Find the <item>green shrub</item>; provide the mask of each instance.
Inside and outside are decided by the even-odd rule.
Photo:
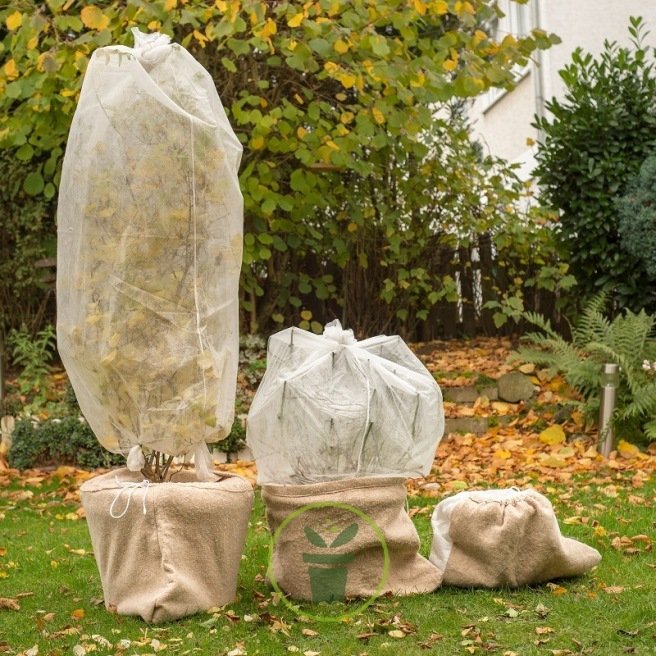
[[[624,196],[616,199],[615,204],[619,217],[619,229],[623,248],[635,258],[641,261],[648,274],[652,279],[656,280],[656,155],[651,155],[643,163],[638,174],[631,181]]]
[[[526,313],[525,318],[542,330],[524,336],[538,348],[522,347],[516,355],[524,361],[542,365],[562,373],[568,384],[581,395],[584,402],[583,408],[589,421],[598,421],[601,378],[601,364],[614,363],[620,365],[620,382],[617,392],[617,401],[612,423],[617,436],[630,441],[641,442],[656,440],[656,372],[652,367],[648,370],[642,367],[646,359],[652,364],[656,359],[656,341],[655,336],[656,316],[641,311],[637,314],[627,310],[610,321],[604,314],[609,294],[600,293],[590,301],[572,331],[572,341],[568,342],[552,328],[551,324],[538,314]]]
[[[107,467],[124,464],[125,460],[123,456],[110,453],[101,447],[86,421],[76,416],[56,418],[40,422],[27,418],[22,418],[17,422],[12,435],[12,445],[7,457],[10,465],[21,470],[38,466],[59,465],[74,465],[87,468]]]
[[[10,356],[14,366],[20,368],[20,372],[14,384],[22,405],[20,412],[24,414],[36,414],[44,410],[52,412],[58,401],[51,376],[51,368],[50,364],[56,352],[56,339],[54,327],[47,325],[33,337],[24,326],[19,330],[13,329],[9,332],[7,343]],[[7,396],[12,397],[11,392]]]
[[[516,220],[504,207],[518,203],[516,189],[503,189],[503,177],[489,166],[479,167],[462,136],[462,130],[435,119],[435,109],[482,92],[492,86],[512,87],[517,64],[525,64],[534,51],[559,41],[539,28],[522,37],[497,40],[483,27],[501,13],[497,3],[322,0],[309,3],[303,1],[223,0],[80,2],[23,0],[0,9],[4,66],[0,67],[0,145],[23,167],[16,193],[38,199],[48,208],[56,194],[63,151],[87,63],[94,50],[112,43],[133,45],[129,27],[165,33],[184,46],[205,66],[216,83],[232,125],[245,147],[240,178],[244,201],[245,236],[241,289],[242,323],[255,333],[291,323],[314,329],[335,316],[364,333],[410,327],[425,321],[440,299],[454,295],[456,272],[446,273],[438,251],[452,247],[461,233],[495,232],[495,227]],[[53,220],[41,229],[42,236],[54,234]]]
[[[13,365],[22,368],[17,380],[20,391],[24,394],[43,391],[48,385],[47,377],[50,372],[49,364],[53,358],[56,348],[56,338],[55,331],[52,325],[48,325],[33,338],[24,327],[20,330],[12,329],[9,334],[7,342]]]
[[[229,454],[232,453],[236,453],[245,447],[246,443],[246,430],[244,425],[240,418],[236,417],[229,435],[224,439],[210,446],[213,450]]]
[[[630,180],[637,173],[646,157],[656,149],[656,73],[654,53],[644,42],[645,30],[641,19],[631,18],[632,48],[620,48],[614,43],[605,42],[604,51],[596,58],[578,49],[572,54],[572,62],[559,72],[567,88],[563,102],[553,99],[547,103],[547,116],[536,119],[536,126],[543,134],[536,156],[538,163],[535,173],[544,199],[561,213],[557,234],[560,247],[584,294],[589,296],[604,288],[610,288],[619,306],[652,311],[656,309],[656,277],[649,275],[641,259],[624,250],[618,227],[618,214],[614,201],[616,196],[624,194]]]
[[[54,202],[42,196],[36,197],[28,194],[22,187],[32,165],[21,160],[16,151],[0,149],[0,169],[2,176],[0,187],[0,288],[0,336],[25,325],[33,335],[47,321],[49,312],[54,306],[54,295],[51,288],[43,282],[43,272],[35,265],[43,258],[55,256]]]

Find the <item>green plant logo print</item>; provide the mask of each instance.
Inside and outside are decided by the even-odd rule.
[[[303,553],[303,561],[310,564],[309,573],[313,602],[343,600],[345,595],[347,576],[347,564],[354,559],[354,553],[331,553],[334,549],[348,544],[358,534],[358,523],[352,523],[339,533],[337,537],[329,544],[312,528],[308,526],[304,527],[305,534],[309,542],[316,547],[328,550],[324,553]]]
[[[294,612],[318,621],[331,622],[341,622],[358,614],[372,604],[381,593],[389,577],[390,562],[388,545],[382,530],[371,517],[359,509],[349,504],[338,502],[316,502],[301,506],[286,516],[271,538],[268,573],[268,577],[275,591],[281,595],[281,600]],[[382,572],[374,593],[351,610],[340,615],[314,614],[290,602],[276,580],[272,563],[273,555],[278,541],[291,522],[310,512],[302,529],[307,541],[307,551],[302,554],[303,562],[307,563],[311,589],[312,603],[336,601],[344,601],[348,574],[348,566],[355,557],[355,553],[348,552],[348,546],[358,535],[361,530],[367,527],[373,532],[381,547],[383,561]],[[330,526],[319,526],[317,522],[311,522],[311,510],[328,509],[346,510],[360,520],[349,523],[345,528]],[[337,532],[335,537],[329,534]]]

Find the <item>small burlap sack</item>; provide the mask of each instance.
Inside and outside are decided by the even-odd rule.
[[[547,498],[532,489],[522,490],[509,489],[471,492],[462,492],[446,499],[437,505],[432,516],[433,540],[430,561],[444,573],[443,580],[444,585],[492,588],[503,586],[515,587],[546,582],[558,578],[580,575],[599,563],[601,558],[598,551],[576,540],[562,536],[551,504]]]
[[[389,592],[400,595],[431,592],[440,585],[441,573],[418,553],[420,542],[415,526],[405,510],[406,490],[403,478],[363,477],[351,479],[303,485],[267,485],[262,488],[269,526],[274,536],[274,547],[269,575],[283,590],[294,598],[317,602],[359,597],[365,598]],[[389,560],[386,568],[383,544],[387,546]]]
[[[157,623],[176,619],[216,606],[221,606],[235,599],[238,575],[253,499],[252,486],[245,479],[232,475],[217,476],[217,481],[199,482],[191,471],[173,473],[169,482],[145,484],[141,473],[120,469],[88,480],[81,487],[81,500],[86,514],[94,552],[100,574],[106,607],[124,615],[140,615],[146,622]]]

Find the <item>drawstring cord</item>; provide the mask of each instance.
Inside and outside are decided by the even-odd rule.
[[[129,508],[132,497],[135,491],[142,488],[144,491],[142,502],[143,515],[145,515],[147,511],[146,506],[146,498],[150,482],[147,478],[139,482],[121,481],[116,478],[116,482],[120,487],[120,488],[110,506],[109,511],[110,516],[115,519],[119,519],[125,516]],[[128,495],[126,504],[123,510],[120,514],[114,514],[114,507],[122,495],[125,490],[128,490]]]

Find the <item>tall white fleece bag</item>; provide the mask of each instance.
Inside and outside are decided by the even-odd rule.
[[[113,452],[126,454],[148,448],[171,455],[194,454],[208,456],[206,445],[228,435],[234,418],[235,383],[238,363],[238,285],[242,253],[243,202],[237,174],[242,148],[230,126],[210,74],[182,47],[160,34],[145,35],[135,30],[135,47],[109,46],[96,50],[90,60],[70,133],[63,167],[58,212],[58,348],[83,412],[102,446]]]

